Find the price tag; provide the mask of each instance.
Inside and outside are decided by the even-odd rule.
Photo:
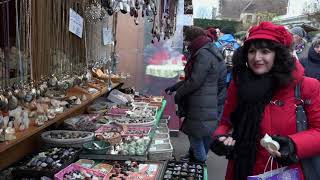
[[[143,171],[144,170],[145,170],[148,165],[146,164],[139,164],[139,172]]]
[[[155,144],[164,144],[165,143],[164,140],[155,140]]]
[[[113,39],[112,30],[107,28],[103,28],[103,43],[104,45],[113,44]]]
[[[150,164],[148,170],[149,172],[153,172],[157,171],[158,167],[158,165],[154,164]]]
[[[70,7],[69,14],[70,18],[69,19],[69,31],[81,38],[82,38],[83,30],[83,18],[76,12],[71,8]]]
[[[154,146],[153,146],[149,148],[149,151],[156,151],[156,147]]]

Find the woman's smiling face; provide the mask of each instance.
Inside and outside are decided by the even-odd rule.
[[[275,51],[267,48],[257,48],[255,47],[251,44],[248,50],[248,65],[249,67],[255,74],[260,75],[268,73],[272,68],[275,60]]]

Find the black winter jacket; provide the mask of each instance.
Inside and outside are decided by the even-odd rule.
[[[305,76],[313,78],[320,80],[320,54],[317,54],[312,46],[309,50],[308,57],[309,58],[301,59],[301,64],[304,66],[305,70]]]
[[[183,104],[183,110],[186,118],[182,126],[182,131],[188,135],[197,137],[210,136],[218,124],[219,116],[222,112],[223,107],[226,94],[226,87],[225,82],[227,70],[221,54],[217,48],[211,43],[207,43],[196,52],[194,56],[196,58],[193,64],[191,77],[179,84],[179,86],[176,91],[175,100],[177,104]]]

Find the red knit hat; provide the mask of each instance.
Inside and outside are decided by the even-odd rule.
[[[279,43],[289,48],[291,45],[292,41],[292,37],[291,33],[286,30],[284,26],[278,25],[276,25],[270,22],[261,22],[258,26],[254,26],[249,30],[249,34],[248,37],[244,43],[249,43],[247,42],[253,40],[258,39],[262,39],[271,40]]]
[[[212,41],[216,41],[217,39],[217,33],[215,29],[216,28],[210,28],[205,31],[207,35]]]

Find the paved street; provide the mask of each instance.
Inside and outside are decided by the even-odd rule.
[[[208,180],[224,180],[226,169],[227,162],[224,158],[217,156],[210,151],[208,157],[207,163],[208,169]],[[187,136],[180,132],[179,137],[171,137],[171,141],[174,148],[174,154],[177,159],[179,159],[180,155],[183,155],[187,151],[189,144]]]

